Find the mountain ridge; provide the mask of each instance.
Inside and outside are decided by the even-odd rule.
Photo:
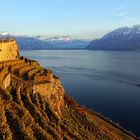
[[[89,41],[82,40],[78,39],[75,39],[69,36],[52,36],[52,37],[45,35],[30,36],[22,35],[13,35],[6,32],[1,32],[0,35],[1,38],[7,38],[12,37],[16,38],[18,45],[19,43],[20,50],[37,50],[54,49],[82,49],[86,48],[87,44],[88,46]]]
[[[88,44],[87,49],[92,50],[135,50],[140,49],[140,25],[135,25],[131,27],[125,27],[119,28],[105,35],[100,39],[98,39],[91,41],[89,45]]]

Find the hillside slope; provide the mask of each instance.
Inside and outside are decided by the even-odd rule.
[[[58,77],[53,74],[51,70],[47,70],[41,67],[36,61],[26,59],[21,56],[19,60],[1,62],[0,67],[0,123],[0,140],[75,140],[125,140],[132,140],[136,139],[135,136],[131,135],[123,129],[108,121],[102,117],[93,112],[91,112],[87,109],[79,105],[70,97],[64,95],[64,89]]]
[[[91,41],[89,45],[88,44],[87,49],[94,50],[135,50],[140,49],[140,25],[136,25],[131,28],[127,27],[123,27],[115,30],[105,35],[103,38]]]

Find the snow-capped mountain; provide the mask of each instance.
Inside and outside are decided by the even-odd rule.
[[[56,36],[52,37],[46,36],[36,36],[35,38],[46,42],[53,46],[54,47],[56,47],[58,49],[81,49],[86,48],[86,47],[89,43],[89,41],[79,40],[81,39],[75,39],[69,36]]]
[[[136,25],[132,27],[130,27],[132,28],[128,27],[119,28],[109,33],[104,36],[103,37],[103,38],[96,40],[91,41],[87,48],[88,49],[105,50],[131,50],[140,49],[140,25]]]
[[[36,36],[36,38],[44,41],[61,41],[65,42],[68,41],[72,41],[73,40],[72,37],[68,36],[57,36],[51,37],[43,35],[45,36],[41,35],[38,35],[40,36]]]
[[[58,36],[50,37],[46,35],[30,36],[22,36],[9,34],[5,32],[1,32],[0,34],[0,38],[12,37],[16,38],[17,42],[18,43],[21,50],[29,50],[38,49],[36,50],[43,49],[81,49],[86,48],[87,44],[88,46],[89,41],[80,40],[76,39],[71,38],[73,37],[67,36]]]
[[[9,34],[5,32],[1,32],[0,34],[0,38],[10,38],[8,37],[16,38],[17,43],[18,43],[20,51],[21,50],[35,50],[51,48],[52,46],[49,44],[38,39],[32,38],[34,37],[25,36],[21,36]]]
[[[2,32],[1,31],[0,36],[9,36],[11,35],[6,32]]]

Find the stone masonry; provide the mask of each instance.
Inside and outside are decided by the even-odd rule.
[[[0,39],[0,61],[4,61],[15,60],[19,58],[19,54],[17,44],[15,39]]]

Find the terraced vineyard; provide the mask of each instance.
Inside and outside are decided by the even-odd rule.
[[[93,112],[91,112],[87,109],[79,105],[70,97],[63,95],[64,90],[58,77],[53,75],[52,71],[46,70],[39,66],[39,64],[35,61],[29,60],[24,58],[20,58],[20,60],[13,61],[1,62],[0,67],[0,140],[133,140],[137,138],[125,130],[107,120]],[[42,91],[40,92],[35,92],[33,86],[36,85],[36,91]],[[10,73],[10,78],[5,76]],[[43,91],[44,89],[44,93],[40,93]]]

